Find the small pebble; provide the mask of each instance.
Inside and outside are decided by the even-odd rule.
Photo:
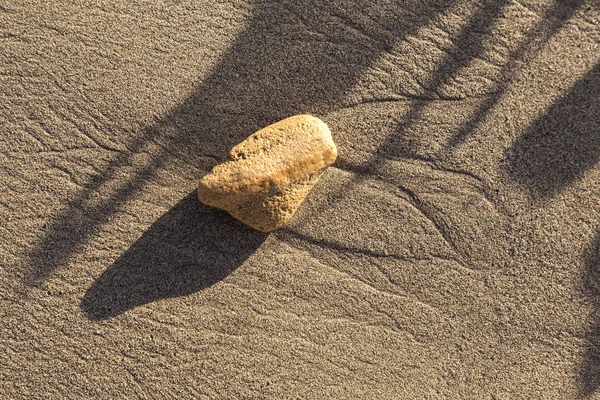
[[[337,150],[328,127],[322,120],[309,115],[297,115],[283,120],[259,130],[231,150],[228,159],[215,167],[199,181],[198,198],[204,204],[226,210],[234,217],[260,231],[271,231],[284,225],[290,220],[301,203],[316,183],[325,169],[334,162],[337,156]]]

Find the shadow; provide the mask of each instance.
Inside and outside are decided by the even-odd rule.
[[[528,31],[523,41],[513,53],[507,63],[502,69],[502,80],[498,85],[493,93],[478,106],[473,115],[453,136],[447,144],[445,154],[461,145],[479,125],[484,121],[486,116],[500,100],[513,80],[515,75],[519,70],[520,64],[533,59],[584,3],[584,0],[557,0],[546,10],[538,23]]]
[[[484,50],[484,36],[490,32],[495,22],[501,15],[502,10],[509,0],[489,0],[482,3],[459,34],[453,41],[452,47],[448,49],[446,58],[432,74],[424,85],[426,92],[431,98],[417,101],[403,119],[399,122],[396,134],[389,137],[378,150],[379,158],[396,159],[408,158],[431,162],[436,162],[432,157],[423,158],[418,156],[410,137],[406,133],[410,127],[418,123],[423,112],[431,101],[444,100],[450,101],[462,99],[444,97],[440,92],[444,85],[452,83],[457,73],[468,65],[476,57],[481,56]]]
[[[136,307],[162,299],[192,294],[221,281],[251,256],[264,241],[269,234],[256,231],[231,218],[225,212],[202,205],[198,200],[195,191],[183,199],[174,207],[160,218],[112,265],[101,275],[83,297],[81,307],[88,318],[92,320],[101,320],[121,314]]]
[[[484,2],[470,20],[459,36],[454,40],[446,61],[431,76],[425,86],[428,93],[439,96],[419,101],[399,123],[397,133],[389,138],[379,151],[388,158],[408,158],[435,163],[462,144],[485,119],[488,114],[499,101],[511,83],[514,76],[524,62],[535,57],[547,42],[555,35],[583,4],[585,0],[560,0],[554,1],[535,25],[526,32],[525,38],[515,51],[511,53],[507,63],[502,68],[502,79],[485,93],[478,95],[483,97],[471,116],[451,137],[442,150],[431,156],[419,156],[417,149],[406,132],[412,126],[418,123],[423,112],[431,101],[442,100],[461,100],[461,98],[446,98],[437,92],[447,84],[451,84],[457,73],[477,57],[482,57],[484,53],[485,36],[491,32],[493,25],[502,14],[502,10],[509,2],[504,0]]]
[[[247,26],[216,67],[214,73],[203,82],[187,100],[154,126],[147,128],[126,144],[127,151],[118,151],[97,176],[78,193],[48,228],[44,236],[29,254],[30,271],[25,283],[36,287],[59,267],[65,264],[80,245],[86,242],[126,203],[150,182],[158,171],[174,159],[182,160],[192,166],[202,165],[202,158],[223,159],[230,148],[260,128],[294,114],[311,113],[318,116],[339,105],[340,99],[356,84],[362,73],[383,52],[388,51],[394,43],[413,33],[453,3],[449,0],[408,1],[402,4],[386,1],[353,0],[345,2],[301,2],[289,1],[257,3]],[[116,177],[123,167],[135,165],[136,171],[124,182]],[[143,165],[133,163],[131,156],[138,153],[150,154],[150,160]]]
[[[600,160],[600,63],[575,84],[566,94],[533,123],[527,131],[517,141],[510,150],[507,159],[507,171],[512,178],[528,188],[533,199],[538,200],[548,197],[577,180]]]
[[[586,337],[587,345],[584,351],[584,356],[581,362],[579,373],[579,378],[583,394],[587,397],[594,393],[600,386],[600,231],[596,236],[590,248],[586,265],[583,275],[582,290],[592,301],[595,311],[590,317],[591,328]]]

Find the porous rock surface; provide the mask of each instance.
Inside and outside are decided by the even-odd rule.
[[[234,217],[260,231],[271,231],[284,225],[291,219],[298,207],[313,187],[325,169],[334,162],[337,156],[337,150],[328,127],[322,120],[309,115],[296,115],[261,129],[236,146],[230,151],[228,160],[216,166],[200,180],[198,190],[198,199],[205,204],[226,210]]]

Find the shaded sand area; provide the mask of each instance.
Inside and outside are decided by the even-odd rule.
[[[198,399],[303,398],[325,399],[519,398],[570,399],[600,396],[600,4],[595,0],[221,1],[115,1],[3,0],[0,9],[0,398],[194,398]],[[220,211],[202,205],[194,198],[197,182],[231,147],[262,127],[299,112],[315,114],[330,126],[340,154],[288,226],[270,234],[254,231]]]

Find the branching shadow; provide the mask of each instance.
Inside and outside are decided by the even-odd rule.
[[[511,177],[528,188],[533,199],[537,200],[548,197],[580,178],[582,174],[594,166],[600,159],[600,63],[595,68],[578,81],[564,96],[535,121],[509,152],[507,160],[507,171]]]
[[[441,151],[433,156],[424,157],[417,155],[417,150],[405,133],[412,126],[418,123],[427,105],[436,98],[418,102],[400,122],[396,135],[390,136],[379,152],[389,158],[412,158],[435,163],[461,145],[472,134],[502,97],[512,82],[514,76],[520,69],[521,63],[533,58],[544,46],[564,25],[584,3],[584,0],[554,1],[536,24],[526,32],[525,38],[511,54],[507,63],[502,68],[502,80],[490,90],[475,109],[472,115],[453,135]],[[460,34],[453,42],[453,46],[448,53],[448,61],[444,63],[431,76],[426,87],[428,92],[434,94],[446,84],[451,83],[458,71],[466,66],[477,56],[482,56],[484,39],[500,16],[502,10],[509,2],[502,0],[484,2]]]
[[[229,217],[225,212],[202,205],[193,191],[159,219],[111,266],[99,277],[83,298],[81,306],[85,314],[92,320],[100,320],[115,316],[141,305],[153,302],[157,300],[191,294],[208,287],[224,278],[244,262],[263,242],[269,234],[256,231]]]
[[[543,48],[546,43],[555,35],[583,4],[585,0],[571,0],[567,1],[555,1],[544,14],[537,24],[527,32],[526,37],[511,56],[508,62],[502,69],[503,80],[499,84],[495,91],[485,100],[479,104],[473,115],[454,135],[447,144],[443,152],[447,153],[456,148],[466,140],[485,119],[488,114],[498,103],[513,80],[516,73],[520,70],[519,63],[525,62],[528,59],[533,59]]]
[[[591,246],[583,276],[582,288],[584,293],[587,294],[594,304],[596,310],[591,317],[592,328],[586,337],[587,343],[583,359],[580,366],[579,377],[580,382],[583,393],[586,397],[592,394],[600,387],[600,231]]]
[[[423,112],[429,103],[437,99],[440,89],[446,84],[452,82],[457,72],[464,68],[476,57],[480,56],[484,49],[483,36],[491,31],[493,25],[501,15],[502,8],[507,4],[508,0],[489,0],[482,3],[478,9],[471,17],[448,51],[446,59],[431,75],[425,85],[426,92],[432,96],[431,100],[418,101],[400,122],[396,133],[387,138],[378,151],[381,156],[389,159],[412,158],[418,158],[407,137],[406,132],[410,127],[418,123]],[[432,158],[428,158],[423,161],[436,161]]]

